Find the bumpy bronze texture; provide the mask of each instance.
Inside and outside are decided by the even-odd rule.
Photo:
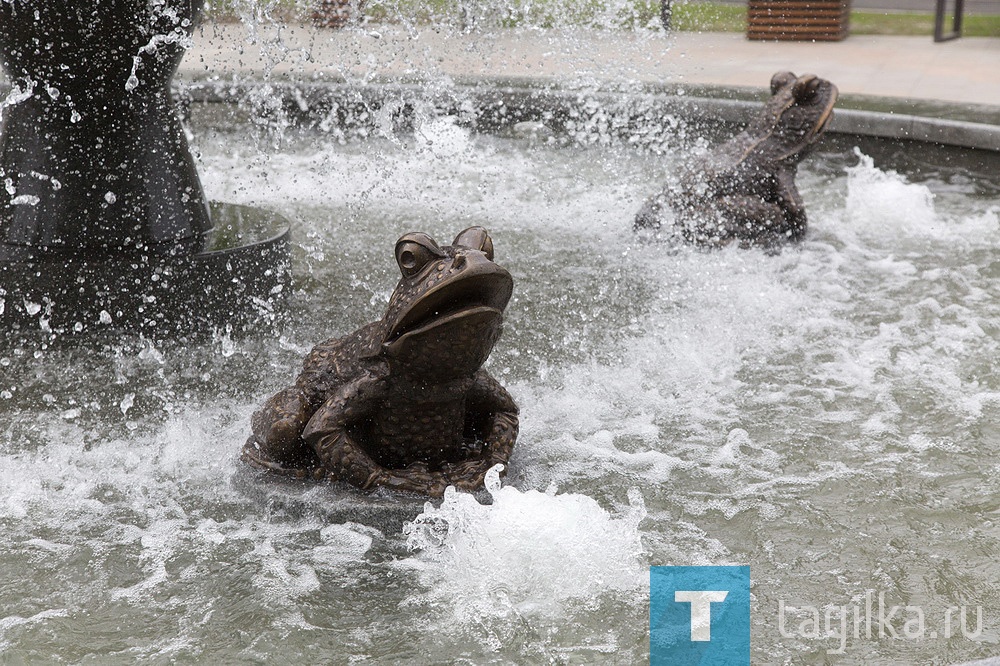
[[[243,449],[243,458],[258,467],[301,478],[341,480],[368,491],[379,486],[440,497],[449,484],[466,491],[482,488],[486,472],[497,463],[507,464],[518,433],[518,408],[508,393],[482,366],[500,336],[503,312],[513,292],[511,274],[493,262],[493,241],[482,226],[462,230],[450,246],[442,247],[424,233],[407,233],[396,242],[395,257],[402,274],[384,317],[346,336],[322,342],[312,349],[295,384],[272,396],[252,418],[252,433]]]
[[[804,205],[795,183],[797,167],[828,126],[838,94],[837,88],[830,82],[812,75],[796,76],[790,72],[778,72],[771,79],[771,97],[760,114],[746,130],[686,166],[676,184],[671,184],[645,202],[635,219],[635,229],[662,227],[672,221],[671,231],[685,241],[704,246],[722,246],[735,242],[742,246],[774,247],[786,242],[799,240],[805,235],[807,220]]]

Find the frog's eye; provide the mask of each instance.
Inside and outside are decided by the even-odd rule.
[[[396,260],[404,277],[411,277],[421,272],[427,264],[446,255],[428,235],[419,232],[406,234],[397,241],[395,249]]]
[[[797,80],[793,89],[793,95],[797,101],[807,101],[814,97],[821,85],[821,80],[814,75],[808,74],[802,76]]]
[[[453,247],[463,247],[482,251],[491,262],[494,257],[494,252],[492,240],[485,228],[478,226],[471,227],[459,233],[453,242]]]
[[[783,71],[775,73],[771,80],[770,89],[772,95],[777,94],[778,91],[797,80],[793,72]]]

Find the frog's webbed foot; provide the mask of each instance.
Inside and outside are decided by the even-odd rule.
[[[241,454],[241,458],[254,467],[284,476],[300,479],[309,479],[320,480],[325,476],[325,472],[318,464],[314,456],[303,457],[301,464],[295,465],[284,464],[271,458],[255,437],[251,436],[244,445]]]
[[[243,448],[242,455],[243,459],[255,466],[282,474],[301,478],[312,475],[312,471],[318,464],[315,455],[299,435],[313,411],[307,395],[298,386],[291,386],[274,395],[252,417],[252,433]]]
[[[443,496],[447,486],[453,484],[443,472],[430,472],[423,463],[415,463],[405,468],[397,470],[385,470],[385,474],[380,480],[379,485],[388,488],[427,495],[435,498]]]
[[[328,480],[345,481],[365,491],[370,491],[383,487],[398,491],[408,492],[436,497],[442,497],[449,481],[442,472],[431,472],[425,463],[415,463],[403,469],[390,469],[380,465],[344,432],[336,435],[324,437],[317,441],[317,452],[323,463],[323,471]]]
[[[489,456],[465,461],[446,466],[444,473],[447,478],[447,484],[453,486],[457,489],[472,492],[483,488],[485,484],[485,476],[492,467],[497,464]],[[504,477],[506,470],[505,464],[499,474]]]

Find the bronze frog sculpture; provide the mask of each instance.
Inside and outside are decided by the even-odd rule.
[[[771,97],[760,114],[747,129],[687,166],[676,185],[671,185],[645,202],[635,219],[634,229],[660,228],[669,217],[663,207],[669,207],[673,213],[673,229],[685,242],[716,248],[735,242],[742,246],[774,247],[783,242],[800,240],[805,234],[807,220],[803,202],[795,183],[797,167],[826,129],[831,119],[838,92],[833,83],[810,74],[797,77],[790,72],[778,72],[771,79]]]
[[[493,242],[484,227],[471,227],[458,234],[451,246],[441,247],[425,233],[407,233],[396,242],[395,257],[402,276],[391,297],[384,317],[346,336],[321,342],[308,354],[295,384],[272,396],[252,418],[252,433],[242,450],[244,459],[263,469],[301,478],[341,480],[366,490],[383,487],[440,497],[448,485],[469,491],[483,487],[485,473],[497,463],[507,464],[518,433],[518,408],[509,394],[482,366],[501,334],[503,312],[513,292],[512,275],[494,262]]]

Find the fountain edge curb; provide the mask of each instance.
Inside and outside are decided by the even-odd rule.
[[[623,97],[639,98],[668,112],[679,113],[697,120],[745,123],[762,107],[762,102],[745,99],[725,99],[712,94],[733,94],[734,88],[722,86],[698,86],[698,95],[680,94],[673,85],[644,86],[640,89],[572,88],[554,85],[544,79],[528,80],[470,78],[455,81],[449,86],[424,81],[404,82],[373,82],[354,84],[344,81],[303,82],[260,80],[227,81],[175,80],[179,100],[185,103],[238,103],[252,91],[264,88],[281,93],[287,100],[301,107],[323,97],[346,96],[348,91],[367,91],[366,97],[377,97],[376,91],[416,94],[430,91],[439,96],[476,95],[507,99],[525,113],[551,107],[557,99],[583,98],[620,103]],[[1000,125],[919,115],[850,108],[837,108],[829,130],[834,133],[913,141],[1000,152]],[[916,106],[917,100],[894,99],[901,109]],[[0,96],[5,96],[11,86],[0,80]],[[756,94],[757,88],[739,90],[739,95]],[[864,96],[854,96],[854,100],[863,100]]]
[[[237,103],[253,91],[266,86],[270,91],[279,92],[291,103],[303,110],[324,98],[359,95],[368,99],[397,94],[414,96],[421,95],[440,98],[476,97],[485,102],[518,109],[524,120],[530,120],[562,103],[587,100],[620,105],[624,98],[638,99],[648,106],[696,120],[743,124],[749,121],[762,107],[763,103],[751,100],[685,95],[665,89],[616,90],[598,89],[577,89],[553,86],[544,81],[511,83],[507,80],[475,79],[445,87],[418,82],[395,82],[355,84],[344,82],[309,82],[305,83],[254,81],[237,83],[209,81],[181,81],[178,97],[188,102],[215,103]],[[926,116],[848,108],[837,108],[828,131],[834,133],[923,142],[963,148],[1000,152],[1000,125]]]

